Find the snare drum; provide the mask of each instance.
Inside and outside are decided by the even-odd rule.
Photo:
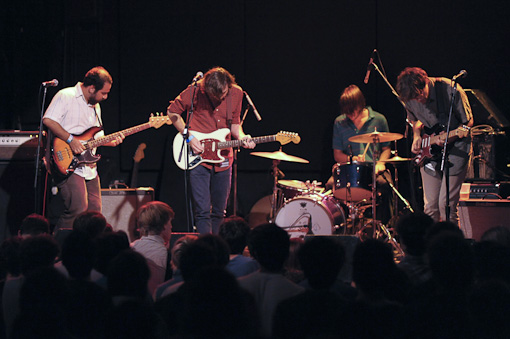
[[[295,197],[299,195],[317,193],[320,191],[320,187],[318,187],[315,181],[311,184],[308,180],[307,183],[297,180],[279,180],[278,185],[282,192],[285,199],[288,200]]]
[[[346,201],[361,201],[364,199],[370,199],[372,194],[371,192],[372,186],[372,166],[363,164],[356,162],[349,162],[341,164],[336,164],[333,168],[333,177],[334,181],[333,190],[334,196],[338,199]]]
[[[288,201],[281,207],[277,213],[275,221],[276,225],[283,228],[290,234],[291,238],[299,238],[311,233],[315,235],[332,235],[340,228],[346,227],[345,211],[347,207],[331,196],[325,196],[316,194],[310,195],[302,195]]]

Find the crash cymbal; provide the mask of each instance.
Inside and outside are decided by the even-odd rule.
[[[255,152],[249,153],[252,155],[277,160],[292,162],[305,163],[309,163],[309,161],[305,159],[290,155],[287,154],[282,151],[276,151],[274,152]]]
[[[375,142],[378,143],[394,141],[403,138],[403,135],[398,133],[380,132],[379,133],[377,130],[373,132],[365,134],[357,135],[349,138],[348,140],[352,142],[361,143],[371,143]]]
[[[380,162],[387,163],[399,163],[414,160],[411,158],[403,158],[399,156],[395,156],[395,157],[385,160],[380,161]]]

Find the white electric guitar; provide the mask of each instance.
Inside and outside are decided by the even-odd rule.
[[[184,142],[184,149],[183,144],[184,139],[182,133],[177,133],[174,139],[173,146],[173,151],[174,159],[178,167],[184,170],[187,168],[192,169],[204,162],[213,164],[225,162],[225,158],[220,154],[221,150],[242,146],[243,140],[231,140],[227,141],[226,138],[231,131],[227,128],[223,128],[211,133],[203,133],[192,131],[189,133],[199,140],[204,148],[204,152],[200,154],[194,154],[189,145]],[[252,138],[252,141],[257,144],[278,141],[283,145],[292,141],[296,144],[300,142],[300,138],[297,133],[281,131],[275,135],[256,137]]]

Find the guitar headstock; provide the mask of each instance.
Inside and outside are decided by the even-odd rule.
[[[161,113],[157,112],[155,116],[152,112],[149,120],[150,126],[157,129],[162,126],[166,124],[168,125],[172,125],[172,121],[171,121],[169,116],[168,115],[164,115]]]
[[[300,135],[299,137],[298,133],[292,132],[281,131],[276,134],[276,140],[282,144],[283,145],[287,144],[291,142],[298,144],[301,140]]]
[[[144,157],[144,151],[146,147],[146,144],[144,143],[140,143],[137,148],[134,156],[133,159],[136,162],[140,162]]]

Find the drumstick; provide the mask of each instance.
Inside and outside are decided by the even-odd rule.
[[[366,146],[364,153],[363,154],[363,161],[365,161],[365,156],[367,152],[367,151],[369,148],[369,144],[367,144],[367,148]]]

